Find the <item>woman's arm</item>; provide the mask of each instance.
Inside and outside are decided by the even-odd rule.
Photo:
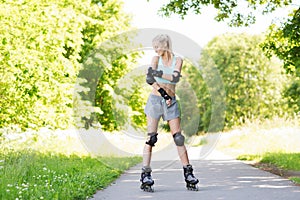
[[[154,56],[151,61],[151,65],[148,69],[147,78],[146,77],[146,82],[150,85],[156,90],[159,90],[161,88],[159,84],[156,81],[153,76],[153,71],[155,71],[156,70],[158,66],[159,56]]]
[[[155,56],[152,58],[151,65],[150,67],[152,68],[152,70],[156,70],[158,66],[159,56]],[[152,86],[155,90],[159,90],[160,88],[159,84],[155,81],[154,82],[152,85]],[[149,74],[149,70],[148,68],[148,72]]]
[[[151,65],[152,69],[155,70],[159,67],[158,66],[159,56],[155,56],[152,58]]]
[[[153,76],[152,71],[153,73],[153,68],[157,69],[158,61],[158,57],[153,57],[151,65],[148,69],[147,75],[146,78],[146,82],[153,87],[153,89],[159,92],[162,97],[166,100],[167,105],[171,105],[172,99],[169,95],[165,90],[165,89],[160,86],[156,81]]]

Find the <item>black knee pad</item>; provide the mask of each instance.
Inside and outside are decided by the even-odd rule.
[[[148,133],[148,136],[150,136],[150,138],[147,142],[146,140],[146,144],[147,144],[153,147],[154,146],[155,146],[156,141],[157,143],[157,137],[158,133]]]
[[[174,134],[173,137],[174,141],[177,146],[183,146],[184,145],[185,137],[180,133],[182,132],[178,132]]]

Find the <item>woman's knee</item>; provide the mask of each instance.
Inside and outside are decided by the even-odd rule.
[[[173,137],[174,141],[177,147],[178,146],[183,146],[184,145],[185,137],[180,133],[182,132],[178,132],[174,134]]]
[[[148,133],[148,136],[150,136],[148,140],[147,139],[146,144],[151,146],[151,147],[155,146],[155,142],[156,143],[158,138],[157,137],[158,133],[154,132],[152,133]]]

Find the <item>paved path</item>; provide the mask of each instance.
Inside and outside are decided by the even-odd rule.
[[[167,200],[188,200],[186,199],[196,200],[200,199],[205,200],[290,200],[300,200],[300,187],[295,185],[288,180],[264,171],[259,170],[241,162],[224,156],[217,152],[213,152],[208,158],[200,160],[190,160],[194,168],[195,176],[199,178],[200,182],[199,187],[199,191],[190,191],[186,190],[180,162],[177,160],[170,161],[166,160],[157,160],[152,162],[153,174],[153,178],[155,182],[154,188],[155,192],[151,193],[144,192],[139,189],[140,184],[139,179],[141,168],[141,164],[133,167],[127,171],[114,183],[106,189],[97,192],[94,196],[93,200],[131,200],[144,199]]]

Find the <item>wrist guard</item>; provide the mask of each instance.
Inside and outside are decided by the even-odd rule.
[[[163,71],[162,70],[156,71],[158,70],[152,70],[152,75],[156,77],[160,77],[161,78],[163,74]]]
[[[158,91],[165,100],[169,100],[172,99],[163,88],[160,88]]]
[[[155,81],[156,83],[156,81],[153,76],[153,74],[152,76],[153,71],[151,67],[150,68],[149,66],[148,71],[146,78],[146,82],[150,85],[152,85]]]

